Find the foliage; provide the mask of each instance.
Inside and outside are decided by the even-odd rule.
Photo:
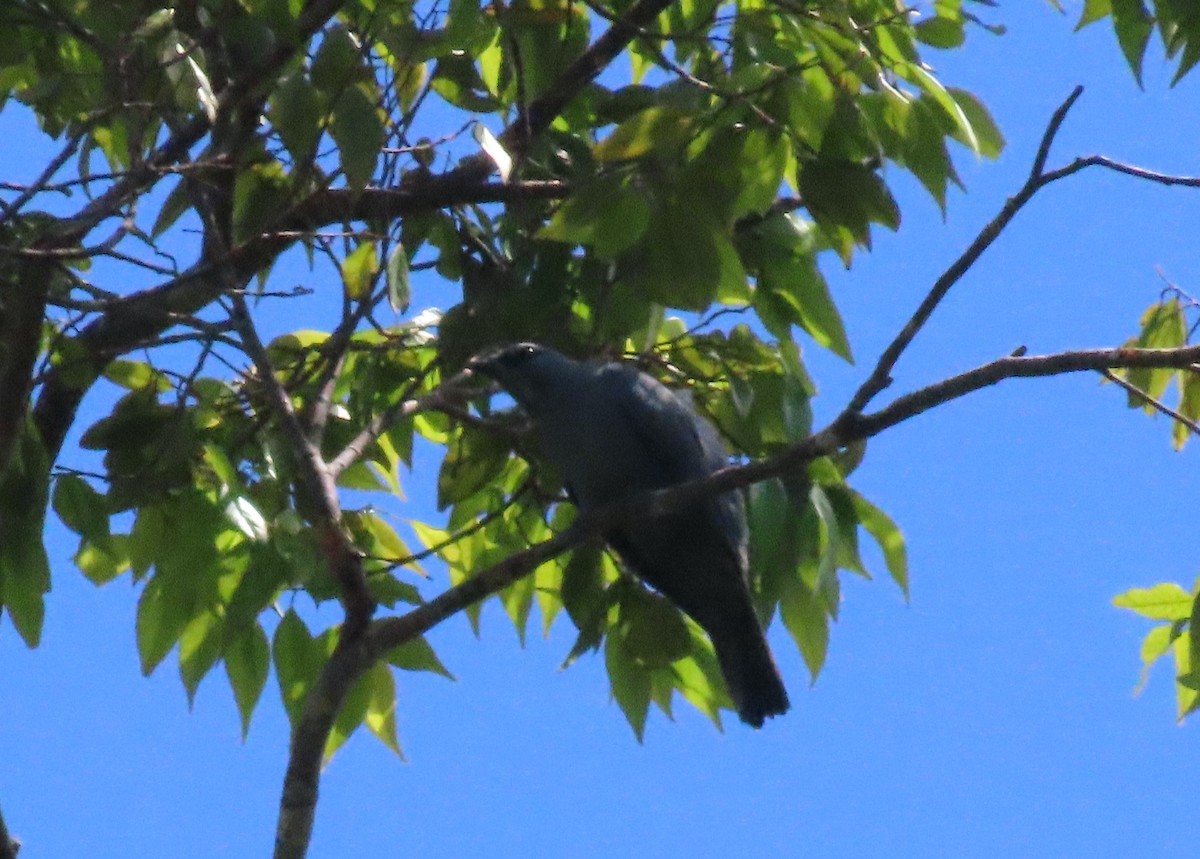
[[[1175,584],[1165,583],[1146,589],[1133,589],[1113,599],[1114,605],[1150,619],[1163,622],[1146,635],[1141,650],[1143,669],[1138,689],[1144,687],[1153,664],[1168,653],[1172,654],[1175,665],[1175,679],[1178,716],[1180,720],[1200,708],[1200,647],[1200,579],[1190,592]]]
[[[490,157],[519,159],[523,180],[548,186],[547,200],[446,203],[420,195],[434,164],[464,150],[437,130],[529,116],[585,51],[606,10],[550,1],[498,7],[457,0],[448,6],[351,4],[309,34],[297,3],[200,4],[193,11],[82,4],[70,11],[17,2],[4,13],[5,96],[31,108],[48,135],[67,141],[69,176],[38,190],[113,201],[94,224],[67,203],[38,237],[87,237],[95,227],[129,213],[112,248],[188,246],[177,234],[202,223],[208,237],[191,270],[169,267],[154,288],[182,317],[99,353],[87,337],[138,299],[110,276],[95,287],[78,277],[52,301],[39,403],[101,383],[125,391],[79,442],[99,465],[98,480],[59,455],[52,509],[80,538],[75,564],[97,585],[128,576],[141,585],[136,638],[144,672],[152,672],[175,650],[188,695],[222,662],[247,727],[272,663],[293,720],[336,636],[308,632],[299,593],[318,603],[342,596],[316,529],[292,444],[271,404],[270,384],[221,309],[222,284],[195,286],[199,266],[225,266],[238,285],[257,277],[266,310],[272,265],[293,244],[333,266],[343,287],[339,312],[324,311],[327,331],[300,330],[267,343],[270,368],[347,494],[339,523],[361,557],[371,596],[387,609],[422,603],[416,556],[393,522],[404,509],[400,478],[416,443],[445,448],[436,488],[444,523],[412,523],[414,536],[446,564],[452,585],[564,525],[551,476],[533,471],[485,411],[396,413],[435,391],[469,355],[492,342],[531,337],[577,351],[641,352],[671,384],[687,384],[739,454],[759,459],[810,433],[809,400],[814,394],[794,331],[850,361],[852,348],[817,261],[828,250],[848,266],[878,225],[896,230],[901,218],[883,171],[888,162],[912,172],[941,206],[954,174],[949,142],[994,157],[1004,142],[977,99],[930,76],[918,47],[958,44],[972,18],[952,3],[917,25],[888,2],[829,3],[808,7],[758,2],[668,5],[629,47],[630,70],[583,85],[542,133],[525,142],[491,133]],[[546,629],[564,607],[580,634],[567,662],[604,642],[615,696],[640,736],[651,700],[669,714],[676,691],[716,720],[727,702],[704,636],[667,634],[660,614],[674,614],[595,550],[578,550],[503,591],[498,598],[522,636],[536,602]],[[890,574],[906,588],[903,545],[893,522],[845,483],[856,461],[818,460],[801,484],[760,483],[751,494],[755,563],[763,618],[781,613],[815,677],[838,606],[838,569],[867,574],[857,548],[860,528],[884,545]],[[462,302],[405,322],[413,272],[429,269],[462,285]],[[45,576],[6,577],[5,606],[31,644],[36,641]],[[339,737],[391,706],[387,672],[371,672],[340,723]],[[367,186],[409,191],[399,219],[363,193]],[[191,153],[164,151],[193,124],[207,127]],[[24,529],[10,551],[40,553],[37,527]],[[65,430],[37,411],[52,449]],[[713,310],[739,313],[745,321],[719,329]],[[233,110],[220,100],[241,85],[248,97]],[[149,361],[118,355],[150,341]],[[442,669],[433,655],[402,667]],[[667,307],[702,315],[667,318]]]
[[[1133,589],[1115,598],[1114,604],[1149,619],[1166,622],[1147,633],[1141,652],[1143,670],[1138,689],[1146,683],[1151,666],[1166,653],[1173,654],[1176,670],[1177,712],[1180,719],[1200,708],[1200,616],[1200,583],[1199,579],[1190,592],[1175,583],[1161,583],[1148,589]],[[1190,369],[1170,370],[1145,368],[1113,374],[1113,378],[1127,388],[1129,408],[1142,409],[1147,415],[1164,415],[1170,420],[1172,444],[1178,451],[1200,427],[1200,376]],[[1189,344],[1200,322],[1200,303],[1174,284],[1167,284],[1160,301],[1150,306],[1141,317],[1139,335],[1126,343],[1130,347],[1177,348]]]
[[[1143,64],[1152,37],[1156,31],[1161,39],[1167,58],[1178,64],[1171,84],[1176,83],[1200,61],[1200,9],[1186,0],[1153,0],[1148,4],[1142,0],[1086,0],[1076,28],[1081,28],[1108,17],[1123,54],[1137,80],[1141,85]]]
[[[987,0],[939,0],[917,18],[895,0],[621,0],[569,2],[209,0],[176,6],[11,0],[0,7],[0,109],[29,111],[60,152],[27,185],[7,185],[0,215],[0,398],[10,406],[0,433],[0,607],[29,646],[37,646],[51,576],[41,538],[47,506],[78,538],[75,566],[97,586],[125,578],[138,586],[136,642],[143,672],[153,672],[174,652],[188,697],[222,664],[247,731],[272,669],[293,726],[320,709],[323,670],[381,608],[399,614],[431,605],[421,563],[436,555],[454,587],[570,526],[573,515],[519,420],[491,411],[485,391],[459,372],[471,355],[497,342],[533,338],[577,355],[626,356],[692,396],[741,460],[781,456],[811,438],[813,384],[802,351],[812,345],[852,362],[853,348],[821,267],[852,264],[880,228],[898,230],[902,215],[891,190],[896,171],[908,171],[944,211],[950,184],[959,184],[951,152],[996,158],[1005,142],[984,105],[931,73],[922,52],[958,48],[972,30],[1002,30],[974,13]],[[543,631],[561,617],[579,633],[565,663],[602,648],[615,699],[640,739],[651,704],[670,716],[678,695],[719,724],[728,702],[709,644],[694,625],[586,543],[518,578],[494,595],[523,639],[536,605]],[[848,483],[865,450],[859,443],[754,484],[748,492],[755,593],[764,622],[779,615],[815,679],[824,662],[842,574],[868,575],[859,540],[871,537],[891,579],[907,594],[905,546],[896,524]],[[328,757],[361,723],[398,754],[393,669],[451,674],[416,632],[367,666],[336,704],[322,751]],[[1183,76],[1197,61],[1199,18],[1180,2],[1088,1],[1080,26],[1108,17],[1136,75],[1155,26]],[[402,487],[418,448],[438,449],[437,521],[420,521]],[[1187,335],[1174,298],[1148,316],[1139,346],[1180,345]],[[1127,380],[1155,397],[1177,377],[1188,418],[1200,411],[1193,375],[1149,368]],[[109,411],[81,433],[78,450],[62,449],[82,397],[98,389]],[[312,605],[339,600],[346,606],[346,625],[315,630]],[[281,259],[305,259],[312,275],[297,289],[283,284]],[[1180,642],[1194,611],[1171,620],[1169,640]],[[303,322],[281,334],[279,317]],[[465,613],[478,629],[479,603]]]

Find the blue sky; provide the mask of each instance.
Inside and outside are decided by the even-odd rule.
[[[566,673],[556,670],[573,639],[564,626],[521,649],[499,610],[488,609],[479,641],[457,619],[431,637],[459,682],[401,674],[399,724],[408,763],[400,763],[369,736],[354,737],[325,772],[312,856],[673,856],[968,857],[1155,856],[1188,849],[1198,726],[1175,724],[1172,681],[1165,665],[1136,700],[1137,650],[1148,625],[1111,607],[1112,595],[1165,579],[1190,584],[1199,567],[1192,523],[1198,454],[1171,452],[1167,424],[1125,409],[1123,394],[1089,376],[1005,383],[904,424],[873,441],[854,485],[898,520],[909,540],[912,603],[886,581],[848,581],[825,672],[812,690],[799,657],[778,625],[771,634],[795,709],[757,733],[729,720],[725,735],[681,705],[674,725],[655,713],[640,747],[609,697],[601,658],[584,658]],[[133,636],[134,595],[124,580],[96,590],[68,566],[73,544],[55,527],[49,537],[56,572],[42,648],[27,652],[7,624],[0,628],[0,806],[31,857],[261,857],[269,852],[286,752],[287,722],[272,681],[244,745],[229,690],[218,671],[203,684],[191,713],[170,660],[149,680],[139,674]],[[959,159],[969,194],[952,195],[946,220],[915,182],[896,175],[905,222],[897,235],[877,233],[875,252],[848,272],[826,265],[860,364],[854,369],[810,348],[805,354],[822,389],[817,416],[833,414],[939,273],[1024,179],[1045,120],[1077,82],[1088,87],[1060,135],[1051,164],[1096,152],[1161,170],[1200,174],[1200,76],[1169,90],[1166,69],[1149,61],[1142,93],[1121,59],[1107,23],[1078,33],[1043,3],[1022,3],[991,12],[1010,32],[1000,39],[975,32],[964,50],[931,58],[945,82],[971,89],[989,105],[1010,142],[999,163]],[[1094,171],[1047,189],[955,290],[895,371],[896,394],[1027,346],[1032,353],[1115,344],[1127,338],[1162,286],[1155,269],[1199,293],[1200,192],[1161,188]],[[32,172],[49,150],[24,136],[6,112],[0,126]],[[415,500],[430,495],[417,473],[408,486]]]

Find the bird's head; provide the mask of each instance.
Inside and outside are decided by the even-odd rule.
[[[551,399],[557,397],[562,386],[570,384],[574,375],[580,371],[581,365],[549,347],[529,341],[504,345],[482,353],[469,361],[468,368],[493,379],[533,416],[537,416]]]

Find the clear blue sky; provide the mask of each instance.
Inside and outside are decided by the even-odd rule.
[[[480,641],[457,619],[431,636],[459,682],[401,674],[399,732],[410,762],[403,765],[366,734],[353,739],[325,772],[312,856],[477,856],[1150,857],[1193,850],[1194,780],[1200,761],[1197,725],[1175,725],[1172,680],[1165,665],[1139,700],[1132,697],[1144,623],[1111,607],[1110,597],[1127,588],[1170,579],[1190,584],[1198,569],[1194,521],[1198,451],[1170,452],[1167,424],[1124,409],[1124,395],[1089,376],[1009,383],[910,421],[873,442],[855,485],[897,518],[909,540],[913,599],[907,607],[890,583],[849,580],[824,675],[810,691],[800,658],[778,626],[771,633],[795,708],[757,733],[730,720],[725,735],[681,704],[675,725],[655,713],[640,747],[609,697],[601,658],[585,658],[564,674],[556,670],[572,639],[565,627],[521,649],[498,609],[486,612]],[[270,854],[288,727],[272,680],[244,746],[230,693],[219,671],[205,681],[190,714],[171,659],[149,680],[139,674],[133,636],[134,597],[125,578],[97,591],[68,564],[73,544],[55,527],[50,539],[56,572],[42,648],[27,652],[7,623],[0,629],[0,805],[30,857],[260,857]],[[860,365],[853,369],[808,350],[822,392],[818,414],[832,414],[938,273],[1023,180],[1044,121],[1077,82],[1088,87],[1059,138],[1052,163],[1096,152],[1167,171],[1200,174],[1200,72],[1171,92],[1162,66],[1148,62],[1145,92],[1138,92],[1106,23],[1078,34],[1043,3],[1007,4],[987,16],[1010,27],[1002,39],[975,33],[964,50],[932,58],[944,80],[978,93],[1010,139],[1000,163],[959,160],[969,194],[952,196],[946,221],[914,182],[897,176],[905,220],[899,235],[877,234],[876,252],[845,273],[827,265]],[[1161,288],[1155,267],[1200,293],[1200,192],[1163,189],[1097,171],[1048,189],[958,287],[896,371],[898,393],[1027,346],[1033,353],[1120,343]],[[25,144],[6,112],[0,122],[9,143]],[[39,143],[28,154],[27,173],[51,151]],[[425,498],[429,488],[410,480],[413,497]]]

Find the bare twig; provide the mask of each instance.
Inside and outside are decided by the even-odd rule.
[[[891,383],[891,373],[896,363],[948,292],[970,269],[987,248],[997,239],[1015,216],[1034,196],[1038,191],[1061,176],[1043,173],[1049,151],[1067,113],[1082,93],[1082,87],[1076,87],[1054,113],[1041,139],[1029,177],[1015,195],[1007,200],[998,215],[984,227],[968,247],[939,277],[907,323],[883,352],[871,374],[855,393],[848,405],[848,411],[861,412],[875,396]]]
[[[465,398],[462,387],[469,374],[460,372],[426,394],[418,398],[403,397],[392,407],[376,415],[328,464],[327,468],[334,479],[359,459],[370,445],[399,420],[426,411],[442,411],[447,406],[459,403]],[[413,382],[414,387],[422,382],[423,376]]]
[[[43,191],[53,176],[78,150],[83,138],[83,133],[76,133],[70,137],[62,149],[47,165],[31,185],[26,188],[13,200],[6,204],[0,204],[0,227],[20,211],[32,198]]]
[[[1118,376],[1109,369],[1105,369],[1100,372],[1108,380],[1116,384],[1154,409],[1176,421],[1186,427],[1194,434],[1200,435],[1200,424],[1168,406],[1145,391],[1132,384],[1125,379]]]

